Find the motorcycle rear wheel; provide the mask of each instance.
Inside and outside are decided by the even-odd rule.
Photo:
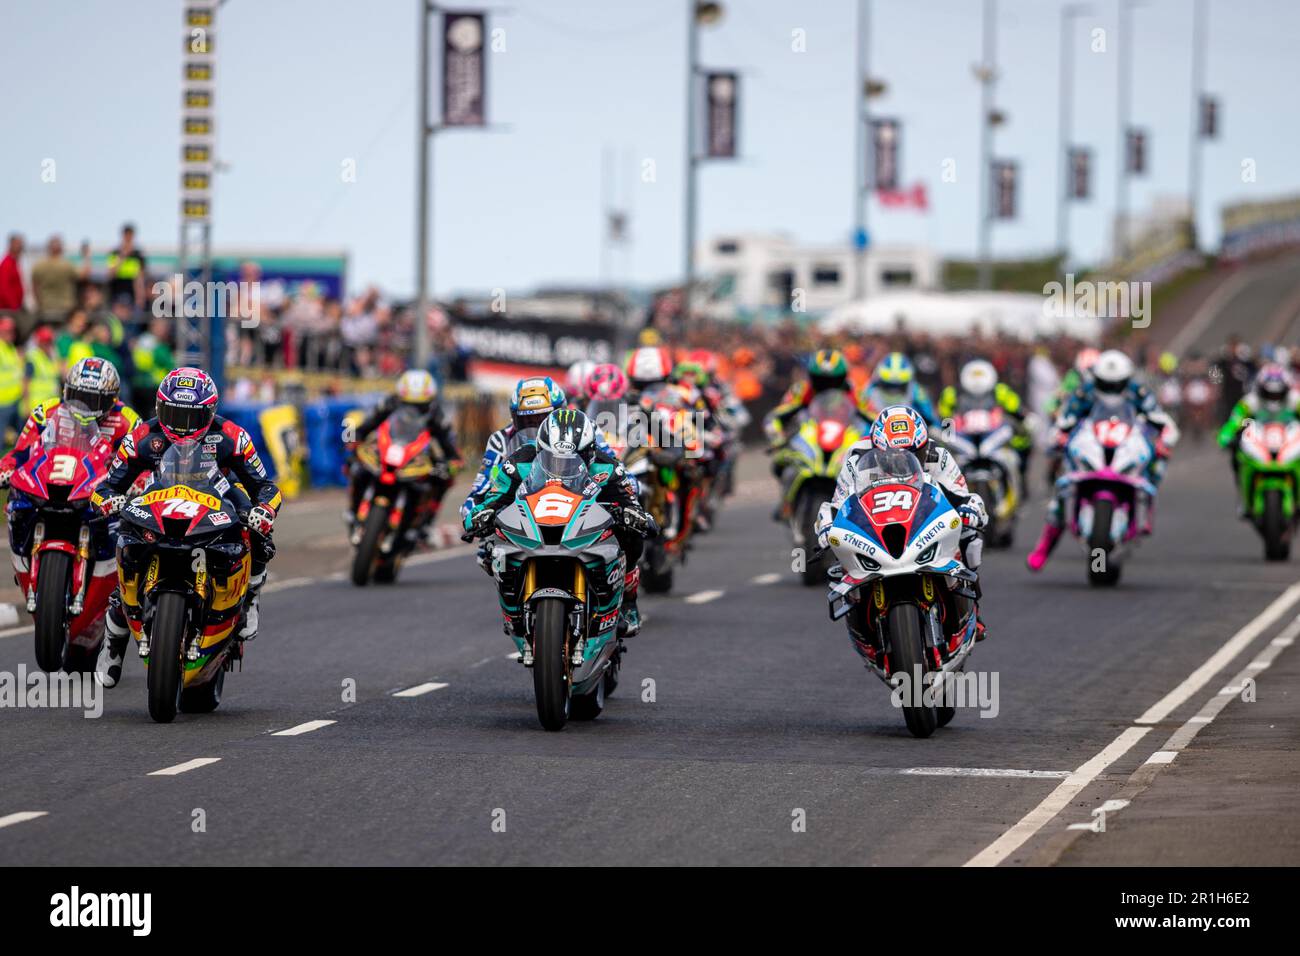
[[[558,731],[563,729],[570,715],[571,702],[566,607],[563,601],[557,598],[543,598],[536,603],[534,618],[534,657],[533,676],[538,719],[546,731]]]
[[[36,610],[34,616],[35,655],[38,666],[45,672],[56,672],[62,667],[70,622],[68,612],[68,593],[72,568],[70,555],[61,551],[48,551],[39,558]]]
[[[372,506],[367,516],[364,532],[355,552],[351,572],[352,583],[360,588],[366,586],[369,582],[379,554],[380,542],[387,528],[388,522],[388,507],[382,506]]]
[[[216,710],[221,701],[226,671],[222,667],[213,679],[202,685],[190,688],[183,688],[180,693],[179,710],[184,713],[209,713]]]
[[[166,592],[160,595],[154,615],[150,635],[150,653],[147,671],[148,705],[150,714],[155,722],[167,723],[175,719],[179,704],[182,668],[181,653],[186,627],[186,601],[182,594]]]
[[[924,676],[927,670],[925,663],[925,648],[920,610],[914,604],[898,604],[889,609],[887,623],[891,650],[890,657],[891,673],[905,673],[909,681],[914,680],[918,672]],[[905,706],[901,707],[908,730],[916,737],[927,738],[932,735],[938,724],[938,710],[932,706]]]
[[[821,501],[811,495],[801,495],[796,505],[796,512],[802,531],[803,545],[805,552],[804,566],[801,572],[801,582],[806,586],[812,586],[826,582],[826,567],[823,558],[812,558],[817,541],[815,528]]]

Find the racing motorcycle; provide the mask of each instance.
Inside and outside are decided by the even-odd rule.
[[[1266,561],[1288,560],[1297,517],[1297,489],[1300,484],[1300,421],[1261,421],[1253,418],[1243,429],[1236,453],[1239,488],[1243,510],[1263,538]]]
[[[1013,542],[1018,508],[1022,497],[1018,456],[1011,444],[1016,430],[999,406],[994,404],[983,407],[970,407],[954,415],[939,438],[957,460],[971,490],[980,495],[986,506],[990,519],[984,538],[992,547],[1010,547]]]
[[[135,595],[142,612],[140,621],[129,620],[139,655],[146,663],[149,713],[156,722],[172,722],[177,712],[202,713],[214,711],[221,701],[226,673],[243,659],[243,644],[236,636],[244,616],[244,603],[251,571],[250,538],[238,511],[251,505],[246,495],[231,484],[197,442],[177,443],[167,450],[142,494],[131,499],[121,513],[120,545],[130,557],[130,567],[148,569],[129,578],[122,569],[120,585],[124,595]]]
[[[492,544],[492,572],[497,583],[507,634],[513,638],[522,664],[532,670],[537,712],[542,727],[549,731],[561,730],[569,719],[592,720],[602,712],[607,696],[616,689],[624,646],[616,634],[622,600],[626,560],[613,531],[615,519],[612,508],[596,501],[601,486],[591,478],[581,458],[539,451],[513,502],[497,512],[494,521],[496,537]]]
[[[1085,545],[1088,553],[1088,579],[1092,585],[1109,586],[1118,583],[1123,561],[1142,536],[1151,534],[1156,490],[1146,473],[1155,451],[1132,407],[1123,404],[1112,409],[1099,407],[1075,428],[1068,440],[1056,489],[1063,495],[1065,513],[1071,533]]]
[[[647,541],[641,562],[641,585],[649,593],[666,593],[672,589],[676,567],[684,563],[696,525],[695,514],[704,489],[701,483],[706,452],[701,437],[695,428],[690,410],[683,407],[671,392],[665,390],[650,401],[649,428],[632,428],[625,440],[624,467],[639,483],[641,504],[652,515],[661,531],[659,536]]]
[[[450,476],[449,465],[436,456],[424,416],[414,409],[399,406],[368,439],[357,447],[355,455],[367,474],[367,485],[357,509],[351,539],[354,551],[350,577],[355,586],[366,586],[372,579],[379,584],[395,582],[402,561],[413,551],[425,526],[434,517],[431,506],[435,481],[446,481]]]
[[[36,662],[43,671],[91,672],[102,641],[108,600],[118,580],[111,542],[103,553],[94,553],[95,529],[106,519],[90,507],[90,496],[107,475],[114,449],[88,414],[82,420],[64,403],[55,408],[25,464],[12,475],[10,509],[34,511],[29,540],[14,543],[31,557],[17,573],[17,582],[26,597],[26,608],[33,615]]]
[[[821,506],[833,498],[838,475],[847,452],[863,435],[862,421],[852,398],[844,391],[829,391],[817,395],[808,406],[789,441],[775,453],[775,462],[783,473],[792,466],[796,472],[785,493],[784,506],[795,547],[803,549],[805,557],[800,575],[805,586],[825,581],[826,571],[822,557],[813,557],[816,544],[815,526]]]
[[[845,500],[827,530],[827,539],[838,563],[830,569],[829,612],[832,620],[846,619],[850,639],[868,668],[899,694],[906,727],[916,737],[927,737],[953,719],[956,710],[945,695],[924,695],[925,688],[942,689],[946,680],[962,670],[976,638],[975,574],[963,565],[960,552],[961,518],[938,486],[926,480],[921,464],[910,451],[869,449],[857,458],[857,493]]]

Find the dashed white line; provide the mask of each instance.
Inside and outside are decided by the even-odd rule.
[[[1169,764],[1173,763],[1177,756],[1177,751],[1158,750],[1151,754],[1146,761],[1147,764]]]
[[[0,639],[25,635],[32,633],[34,629],[33,625],[23,625],[2,630],[0,630]]]
[[[206,757],[204,758],[197,758],[166,768],[150,772],[148,776],[174,776],[205,766],[218,762],[222,758]]]
[[[284,730],[274,732],[272,736],[295,736],[308,733],[336,723],[336,720],[329,720],[321,719],[306,722]]]
[[[756,585],[768,585],[776,583],[781,580],[781,574],[770,572],[755,576],[750,582]]]
[[[20,811],[0,817],[0,828],[11,826],[48,815],[48,811]]]
[[[684,599],[685,603],[698,605],[710,602],[723,596],[725,592],[721,590],[706,590],[689,595]]]
[[[397,697],[416,697],[441,689],[448,687],[449,683],[437,682],[425,682],[393,693],[392,696]]]
[[[996,768],[930,767],[915,767],[901,770],[900,773],[907,775],[953,777],[1036,779],[1064,779],[1070,777],[1071,771],[1055,771]]]

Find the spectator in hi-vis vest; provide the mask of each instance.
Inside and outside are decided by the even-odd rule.
[[[23,401],[21,413],[25,419],[35,406],[59,396],[62,389],[62,379],[54,334],[48,326],[40,326],[33,332],[25,353],[25,377]]]
[[[0,445],[9,446],[21,422],[21,405],[23,397],[24,371],[24,359],[16,344],[17,328],[15,320],[9,316],[0,316]]]

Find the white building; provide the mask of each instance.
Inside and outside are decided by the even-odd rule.
[[[783,234],[755,233],[719,236],[697,249],[697,271],[717,289],[708,311],[721,314],[797,311],[816,315],[854,300],[856,251],[847,244],[804,245]],[[932,290],[940,285],[940,259],[925,246],[870,246],[865,257],[865,293],[867,297],[891,290]]]

